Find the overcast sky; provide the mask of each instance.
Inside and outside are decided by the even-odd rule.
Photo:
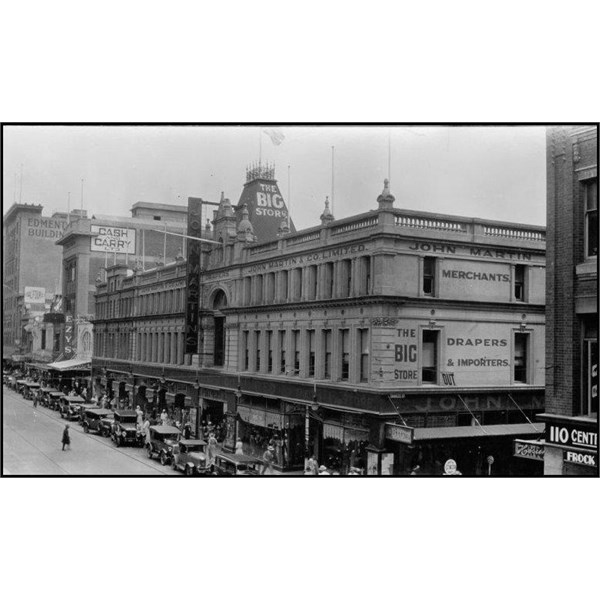
[[[331,195],[331,147],[335,145],[335,218],[340,218],[374,209],[388,171],[388,135],[391,142],[391,186],[395,207],[545,225],[545,127],[278,127],[285,137],[278,147],[257,127],[9,127],[4,128],[4,214],[14,200],[44,205],[44,214],[67,209],[67,193],[71,191],[71,208],[80,208],[82,177],[84,181],[84,207],[89,213],[130,216],[129,207],[139,201],[185,204],[189,195],[215,201],[222,191],[236,204],[244,184],[246,165],[259,159],[259,138],[262,142],[262,160],[274,163],[281,192],[288,203],[288,164],[291,169],[291,215],[298,229],[318,225],[326,196]],[[21,163],[23,172],[21,192]]]

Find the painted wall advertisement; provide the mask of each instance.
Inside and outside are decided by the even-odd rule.
[[[91,231],[92,235],[91,242],[91,251],[96,252],[105,252],[121,254],[135,254],[136,246],[136,230],[127,228],[106,226],[91,225]]]

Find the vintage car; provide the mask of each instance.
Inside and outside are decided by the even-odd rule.
[[[236,454],[225,452],[220,452],[215,457],[214,471],[216,475],[233,476],[242,475],[244,476],[259,475],[263,461],[260,459],[241,454]]]
[[[60,399],[59,410],[62,419],[73,420],[79,418],[79,409],[80,405],[84,403],[84,399],[80,397],[76,396],[64,396]]]
[[[78,408],[78,420],[81,422],[83,415],[86,410],[94,408],[98,408],[97,404],[93,402],[85,402],[85,401],[79,405]]]
[[[161,464],[164,465],[171,463],[179,441],[181,437],[181,433],[179,429],[172,426],[156,425],[150,427],[150,441],[147,447],[148,458],[153,458],[156,453],[160,459]]]
[[[207,474],[207,459],[204,451],[206,444],[204,441],[195,439],[180,439],[177,449],[175,447],[172,462],[172,466],[174,470],[182,470],[186,475]]]
[[[118,409],[114,411],[114,421],[111,436],[113,441],[117,446],[128,445],[137,445],[142,446],[144,438],[137,426],[137,414],[134,410],[124,409]]]
[[[41,395],[39,401],[39,403],[43,406],[48,406],[50,396],[48,395],[52,392],[58,393],[59,392],[55,388],[46,386],[42,386],[40,389]]]
[[[60,401],[68,396],[59,391],[55,392],[49,392],[46,399],[45,406],[53,410],[59,410],[60,406]]]
[[[33,400],[35,395],[39,389],[41,387],[39,383],[31,381],[25,381],[20,390],[24,398],[29,400]]]
[[[98,433],[107,438],[110,434],[110,430],[113,420],[113,412],[107,409],[97,408],[86,408],[83,412],[81,422],[84,432],[89,433],[90,431]]]

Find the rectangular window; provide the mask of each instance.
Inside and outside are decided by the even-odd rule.
[[[528,342],[529,334],[525,333],[515,333],[514,340],[514,383],[527,383],[528,375],[527,376],[528,366]]]
[[[299,375],[300,367],[300,331],[296,330],[292,331],[293,339],[292,337],[293,346],[293,350],[294,366],[293,375]]]
[[[302,269],[298,268],[293,270],[293,300],[300,300],[302,297],[302,283],[303,273]]]
[[[260,347],[261,341],[261,332],[256,330],[255,334],[256,354],[256,366],[255,371],[260,371],[261,365],[261,351]]]
[[[435,285],[435,265],[436,259],[433,257],[424,257],[423,262],[423,293],[427,295],[434,295]]]
[[[45,329],[42,329],[41,332],[41,348],[42,350],[46,349],[46,333],[47,333]]]
[[[258,274],[255,278],[255,304],[261,304],[263,301],[263,276]]]
[[[585,247],[586,257],[598,256],[598,180],[594,179],[586,182],[583,187],[584,193],[585,225]]]
[[[369,366],[369,329],[358,329],[359,339],[360,370],[360,382],[368,382]]]
[[[309,351],[308,372],[308,378],[315,378],[315,330],[308,330],[308,347]]]
[[[324,271],[324,298],[333,298],[334,292],[334,264],[331,262],[324,264],[325,273]]]
[[[268,351],[267,360],[267,371],[272,374],[273,368],[273,332],[270,330],[266,332],[267,338],[267,353]]]
[[[251,277],[245,277],[243,281],[243,301],[244,305],[249,306],[251,303]]]
[[[597,315],[585,319],[583,324],[584,330],[584,341],[582,367],[583,373],[582,408],[581,414],[588,416],[597,418],[598,412],[598,331]]]
[[[331,379],[331,362],[332,340],[332,330],[323,330],[323,340],[324,362],[324,379]]]
[[[243,331],[243,359],[242,370],[247,371],[249,368],[249,331]]]
[[[526,265],[515,265],[514,292],[515,299],[521,301],[525,301],[526,296],[525,291]]]
[[[288,297],[288,271],[280,271],[280,282],[281,290],[280,288],[281,294],[281,301],[287,301]]]
[[[318,283],[317,270],[317,266],[311,265],[308,269],[308,283],[308,300],[313,300],[317,298],[317,287]]]
[[[268,273],[265,277],[265,283],[266,287],[265,300],[267,303],[271,303],[274,301],[275,287],[275,273]]]
[[[342,287],[341,289],[342,293],[342,297],[349,297],[352,293],[352,260],[346,259],[341,261],[341,281]]]
[[[285,374],[286,372],[286,331],[279,331],[279,338],[280,360],[280,373]]]
[[[438,339],[439,331],[423,330],[422,335],[422,383],[438,383]]]
[[[346,382],[349,378],[349,370],[350,354],[349,341],[350,333],[348,329],[340,330],[341,363],[340,379]]]

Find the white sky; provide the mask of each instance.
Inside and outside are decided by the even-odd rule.
[[[299,127],[278,127],[286,139],[277,147],[262,133],[262,159],[274,162],[281,192],[288,202],[288,164],[291,168],[291,214],[298,229],[317,225],[327,195],[331,196],[331,146],[335,146],[335,217],[340,218],[374,209],[388,169],[388,134],[391,141],[391,188],[396,198],[395,207],[545,225],[545,128],[540,127],[422,127],[305,126]],[[196,127],[81,127],[7,126],[4,131],[4,213],[19,195],[21,163],[23,167],[22,201],[43,204],[44,214],[67,209],[67,194],[71,191],[71,208],[80,208],[82,177],[84,181],[84,207],[90,213],[130,216],[129,209],[134,202],[143,201],[186,204],[189,195],[217,201],[222,190],[235,204],[238,200],[245,180],[245,166],[259,158],[259,126]]]

